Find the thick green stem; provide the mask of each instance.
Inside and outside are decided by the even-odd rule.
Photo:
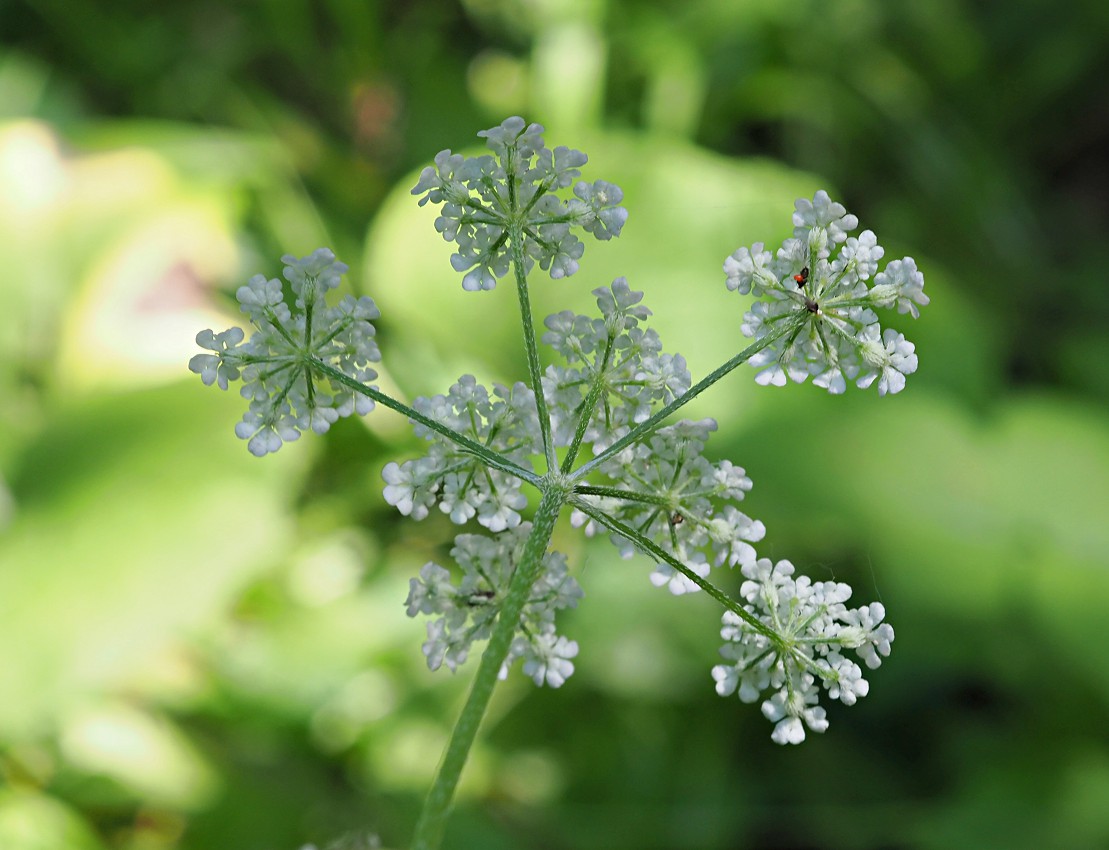
[[[561,509],[568,496],[564,488],[547,486],[534,517],[531,534],[525,544],[520,562],[516,567],[468,697],[456,724],[417,824],[412,850],[436,850],[440,843],[459,778],[490,700],[502,666],[507,656],[533,585],[541,573],[543,559]]]
[[[753,356],[769,346],[795,328],[792,323],[757,341],[709,374],[686,392],[629,432],[592,459],[575,470],[571,475],[572,480],[580,480],[594,469],[629,445],[640,440],[658,428],[662,421],[678,410]]]

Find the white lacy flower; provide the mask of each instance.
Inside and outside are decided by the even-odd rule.
[[[443,205],[435,225],[446,241],[456,243],[458,251],[451,257],[452,268],[464,273],[463,288],[469,291],[490,290],[508,273],[512,247],[508,239],[517,226],[522,234],[525,274],[535,262],[555,280],[576,273],[585,246],[571,230],[579,227],[602,241],[619,235],[627,216],[619,187],[603,181],[573,183],[588,158],[582,152],[562,147],[546,149],[540,124],[527,124],[519,117],[511,117],[499,126],[479,133],[494,154],[469,159],[445,149],[435,156],[435,165],[424,168],[413,191],[421,206],[429,202]],[[557,193],[573,185],[573,198],[561,200]]]
[[[234,431],[246,441],[252,454],[259,456],[278,450],[284,442],[294,441],[305,429],[324,434],[339,417],[368,413],[374,406],[373,400],[319,371],[315,364],[319,360],[355,381],[366,385],[378,376],[369,364],[380,360],[372,321],[380,315],[371,298],[347,296],[330,308],[325,301],[326,292],[337,287],[348,266],[338,262],[330,250],[322,247],[305,258],[282,257],[294,299],[294,310],[285,303],[280,281],[256,275],[237,291],[237,300],[256,328],[250,339],[244,342],[245,332],[237,327],[216,335],[208,329],[197,334],[197,344],[215,354],[199,354],[190,359],[189,368],[200,375],[204,383],[226,389],[230,380],[243,379],[241,393],[249,402],[248,410]]]
[[[582,227],[600,240],[606,241],[619,235],[628,217],[627,209],[619,205],[623,199],[623,192],[619,187],[606,181],[598,180],[591,184],[581,181],[576,184],[573,191],[582,204],[580,206],[572,201],[568,205],[575,224]]]
[[[382,471],[385,500],[404,514],[419,520],[425,518],[434,503],[458,525],[476,517],[480,524],[495,532],[518,526],[527,503],[520,479],[499,470],[486,467],[480,459],[425,425],[416,423],[414,432],[431,442],[427,454],[400,464],[388,463]],[[492,394],[471,375],[463,375],[446,395],[417,398],[412,405],[417,411],[526,468],[531,468],[531,456],[541,450],[534,394],[521,382],[511,387],[495,384]]]
[[[894,630],[882,621],[886,612],[879,602],[853,610],[845,606],[852,592],[848,585],[836,582],[813,582],[805,576],[795,577],[791,562],[762,559],[742,566],[746,579],[739,590],[746,611],[765,626],[765,633],[734,612],[724,612],[721,635],[726,641],[720,652],[727,662],[712,669],[717,692],[724,697],[738,691],[740,700],[751,703],[768,690],[773,693],[762,703],[762,713],[776,725],[771,737],[778,743],[799,743],[805,739],[805,729],[822,733],[828,725],[824,710],[817,705],[821,686],[831,698],[850,706],[870,691],[859,665],[842,654],[847,650],[854,651],[873,670],[890,651]]]
[[[625,278],[618,278],[609,286],[593,290],[602,317],[592,318],[566,311],[549,316],[544,323],[547,329],[541,340],[563,356],[567,364],[549,366],[542,381],[557,446],[569,446],[578,430],[582,428],[582,440],[598,452],[627,432],[632,424],[646,420],[655,406],[667,403],[686,391],[690,385],[690,376],[684,357],[661,353],[661,342],[654,330],[641,328],[639,324],[652,314],[641,302],[643,293],[631,290]],[[586,423],[582,422],[585,401],[593,384],[600,386],[600,396]]]
[[[410,580],[410,592],[406,602],[408,616],[413,617],[418,613],[428,614],[442,613],[454,606],[454,589],[449,571],[431,561],[421,568],[418,579],[414,578]]]
[[[649,577],[652,584],[657,587],[666,587],[672,595],[682,595],[688,593],[696,592],[701,588],[688,576],[666,563],[658,563]],[[707,562],[704,553],[697,551],[692,551],[687,554],[685,558],[681,559],[683,565],[701,578],[706,578],[710,571],[710,566]]]
[[[648,538],[701,578],[706,578],[712,565],[742,565],[755,562],[756,554],[752,544],[764,538],[766,526],[743,513],[735,506],[752,486],[743,469],[726,460],[712,463],[703,456],[706,441],[717,426],[713,419],[697,421],[683,420],[657,431],[648,440],[628,447],[598,468],[607,479],[604,486],[628,491],[627,499],[581,495],[578,502],[601,510]],[[668,563],[659,562],[650,576],[652,583],[679,595],[700,589],[692,579]],[[636,549],[631,541],[615,533],[611,538],[623,557],[630,557]],[[585,525],[587,516],[579,510],[570,517],[575,525]],[[585,527],[588,534],[595,530],[590,524]]]
[[[866,230],[861,233],[859,237],[848,237],[831,267],[838,272],[849,268],[861,280],[867,280],[874,276],[880,260],[884,254],[884,248],[877,244],[876,236],[872,231]]]
[[[774,341],[749,359],[760,385],[784,386],[788,380],[800,383],[812,377],[813,383],[835,394],[844,392],[850,380],[863,389],[878,380],[879,394],[899,392],[918,364],[912,345],[896,332],[882,331],[875,309],[897,307],[899,312],[919,316],[918,305],[926,305],[929,299],[923,294],[923,278],[911,257],[890,262],[884,271],[877,271],[884,252],[872,230],[865,230],[856,237],[847,234],[858,226],[858,220],[821,190],[811,200],[798,200],[793,218],[794,236],[784,241],[774,256],[760,243],[739,249],[724,262],[727,288],[760,298],[745,315],[740,329],[744,335],[759,341],[772,336]]]
[[[773,255],[764,249],[763,243],[759,242],[754,244],[750,249],[742,247],[725,260],[726,285],[729,290],[738,291],[741,295],[752,294],[759,298],[769,287],[776,286],[780,277],[773,262]]]
[[[837,636],[843,646],[855,650],[859,656],[863,658],[868,668],[875,669],[880,666],[882,658],[889,656],[894,635],[892,627],[883,621],[885,617],[885,609],[881,603],[876,602],[856,609],[848,610],[841,615],[840,619],[844,624]]]
[[[719,515],[713,517],[707,524],[707,531],[715,553],[714,564],[719,566],[725,563],[731,566],[752,564],[756,559],[756,552],[751,543],[760,541],[765,535],[765,526],[761,521],[753,520],[738,510],[731,504],[724,506]]]
[[[929,297],[923,293],[924,280],[923,275],[916,267],[915,261],[910,256],[890,262],[882,273],[875,278],[875,292],[876,304],[880,298],[879,306],[888,307],[896,304],[899,313],[909,313],[914,319],[919,317],[918,306],[926,306],[930,301]]]
[[[892,329],[886,330],[881,341],[877,340],[877,326],[871,326],[861,338],[860,351],[863,363],[863,370],[856,380],[856,384],[861,388],[866,388],[878,377],[878,394],[896,393],[904,388],[907,376],[917,369],[917,358],[914,345],[905,339],[903,335]]]
[[[382,476],[386,483],[384,490],[385,501],[399,510],[401,514],[420,520],[428,516],[428,508],[436,503],[435,490],[438,483],[440,470],[437,465],[421,458],[406,463],[403,467],[394,462],[387,463],[382,472]]]
[[[812,232],[823,230],[832,242],[840,243],[845,241],[847,233],[859,226],[857,217],[847,213],[845,207],[837,202],[832,201],[825,190],[818,190],[811,202],[806,199],[798,199],[795,203],[795,211],[792,218],[795,227],[794,237],[802,240],[809,239]]]
[[[431,561],[424,566],[417,577],[412,579],[406,604],[409,617],[422,614],[434,617],[427,624],[428,639],[422,647],[430,669],[435,670],[444,664],[453,671],[466,660],[473,642],[488,639],[531,530],[531,523],[525,523],[498,535],[458,535],[451,553],[463,573],[459,582],[453,583],[450,572]],[[568,573],[565,555],[551,551],[544,556],[540,575],[533,585],[520,618],[519,634],[515,637],[501,671],[502,679],[515,659],[524,659],[523,671],[539,685],[560,686],[575,668],[570,660],[578,654],[578,644],[555,633],[555,612],[576,606],[583,594],[579,585]]]
[[[293,291],[297,298],[296,305],[303,309],[309,304],[317,302],[317,290],[325,292],[339,286],[342,275],[348,271],[349,267],[337,261],[333,252],[326,248],[320,248],[307,257],[297,258],[292,255],[283,255],[281,261],[286,264],[282,274],[290,283]]]
[[[213,355],[201,354],[195,355],[190,361],[189,366],[190,370],[199,374],[205,386],[217,383],[221,390],[227,390],[229,381],[237,380],[240,374],[238,366],[233,362],[226,359],[224,355],[235,348],[244,338],[244,331],[236,326],[216,335],[210,328],[197,334],[196,341],[200,347],[217,353]]]
[[[799,744],[806,739],[805,724],[814,732],[824,732],[828,726],[825,710],[817,705],[818,693],[812,676],[806,674],[801,677],[799,685],[791,694],[782,689],[762,704],[761,710],[765,717],[776,724],[771,736],[774,742],[780,744]]]
[[[532,678],[536,685],[546,684],[556,688],[561,686],[574,670],[574,664],[569,660],[577,656],[579,649],[577,642],[554,634],[553,630],[536,636],[531,641],[523,641],[521,648],[523,660],[523,672]]]

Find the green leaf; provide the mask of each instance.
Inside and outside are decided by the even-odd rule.
[[[75,403],[58,411],[52,426],[25,450],[11,482],[17,514],[0,546],[0,646],[19,647],[0,668],[0,736],[12,738],[48,722],[86,695],[118,688],[160,653],[222,616],[243,585],[278,558],[289,537],[287,506],[306,449],[294,445],[276,461],[258,463],[231,432],[242,399],[207,390],[198,383]]]
[[[34,792],[2,788],[0,792],[0,846],[8,850],[97,850],[104,850],[104,846],[81,817],[55,798]]]

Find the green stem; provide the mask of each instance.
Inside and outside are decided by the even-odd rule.
[[[662,421],[692,400],[736,368],[792,330],[795,324],[791,323],[757,341],[715,370],[683,394],[632,430],[582,466],[573,471],[570,476],[572,480],[580,480],[594,469],[629,445],[640,440],[646,435],[656,430]]]
[[[576,485],[574,489],[575,495],[590,495],[620,499],[620,500],[669,507],[671,503],[669,497],[628,490],[620,488],[596,485]]]
[[[430,418],[405,404],[385,394],[354,379],[318,358],[312,357],[311,368],[318,373],[412,419],[460,446],[465,451],[477,456],[486,464],[539,487],[540,476],[520,466],[509,459]]]
[[[657,560],[663,561],[689,579],[720,604],[740,617],[754,630],[765,636],[776,644],[780,643],[780,636],[720,590],[679,561],[652,541],[631,527],[608,515],[583,500],[571,498],[571,504],[603,526],[629,540],[639,549]]]
[[[546,405],[542,382],[542,373],[538,352],[525,270],[525,259],[523,234],[520,225],[514,221],[509,227],[512,256],[512,264],[516,281],[524,341],[527,357],[531,387],[534,393],[548,472],[558,469],[551,429],[550,417]]]
[[[565,488],[544,484],[544,493],[533,519],[532,530],[525,544],[520,562],[516,566],[491,635],[484,651],[469,695],[456,724],[417,824],[412,850],[436,850],[440,844],[458,781],[495,687],[500,670],[507,656],[532,587],[542,571],[542,563],[559,514],[567,498]]]
[[[605,384],[605,378],[612,354],[615,337],[614,332],[610,329],[602,358],[597,363],[597,367],[582,407],[581,413],[571,442],[561,468],[562,474],[568,474],[572,468]]]

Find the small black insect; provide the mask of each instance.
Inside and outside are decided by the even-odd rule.
[[[803,267],[799,274],[793,276],[793,278],[797,284],[798,288],[803,288],[807,282],[809,277],[809,267]]]

